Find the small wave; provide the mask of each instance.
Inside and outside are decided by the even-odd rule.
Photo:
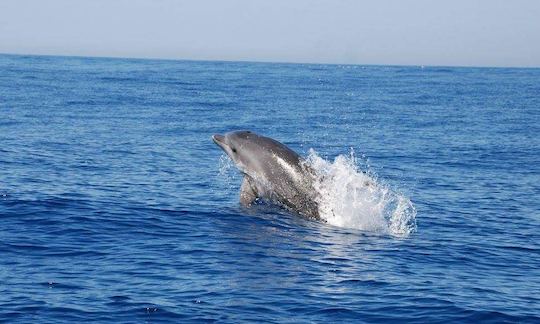
[[[320,157],[312,148],[306,162],[315,170],[316,176],[314,187],[318,194],[319,211],[322,218],[330,224],[335,226],[384,233],[396,236],[405,237],[416,230],[416,210],[410,199],[392,189],[387,185],[379,181],[376,176],[360,171],[357,166],[357,160],[352,149],[349,156],[339,155],[331,162]]]

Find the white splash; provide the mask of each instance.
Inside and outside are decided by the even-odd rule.
[[[306,162],[315,170],[317,177],[314,186],[318,194],[318,199],[320,215],[330,224],[336,226],[390,234],[396,236],[407,236],[416,230],[416,209],[410,200],[403,195],[394,191],[387,185],[378,182],[375,176],[361,171],[357,166],[357,161],[352,150],[349,156],[339,155],[332,163],[317,155],[315,151],[311,149]]]
[[[219,161],[219,174],[222,176],[226,176],[231,170],[235,170],[235,166],[233,161],[229,158],[227,154],[223,153],[221,154]]]
[[[224,153],[220,156],[219,163],[219,175],[218,179],[223,182],[226,188],[230,190],[237,189],[238,183],[238,171],[233,161]]]

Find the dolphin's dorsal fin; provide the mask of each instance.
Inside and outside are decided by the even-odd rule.
[[[250,179],[248,176],[244,176],[240,191],[240,202],[243,206],[247,206],[251,205],[252,202],[256,200],[257,196],[257,194],[255,188],[252,184]]]

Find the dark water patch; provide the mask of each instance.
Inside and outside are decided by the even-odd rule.
[[[11,126],[9,127],[15,126],[21,124],[22,124],[22,122],[13,120],[0,120],[0,127],[7,126]]]
[[[356,286],[375,287],[384,287],[389,285],[389,283],[380,281],[372,280],[371,280],[349,279],[347,280],[343,280],[338,283],[339,285],[352,286]]]
[[[28,251],[29,252],[39,252],[46,251],[50,249],[49,247],[43,245],[25,244],[16,244],[2,243],[2,244],[4,251],[9,251],[17,253]]]
[[[104,103],[103,102],[98,100],[87,99],[89,100],[71,100],[65,101],[64,105],[68,107],[73,106],[82,106],[80,107],[96,106]]]
[[[68,290],[66,291],[79,290],[84,289],[84,287],[77,285],[62,283],[51,281],[48,282],[39,284],[42,286],[50,289],[61,290]]]
[[[526,254],[539,254],[540,252],[540,247],[536,247],[530,246],[529,247],[525,246],[497,246],[497,248],[504,249],[512,250],[512,251],[525,253]]]
[[[540,320],[540,317],[532,315],[526,316],[515,316],[495,311],[476,311],[469,315],[461,317],[460,320],[470,322],[495,323],[499,323],[503,322],[514,323],[518,322],[521,323],[534,323]]]
[[[140,80],[139,78],[131,77],[112,76],[104,76],[99,78],[99,80],[105,81],[116,82],[140,82]]]

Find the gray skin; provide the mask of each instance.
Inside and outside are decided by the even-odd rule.
[[[318,209],[315,192],[313,188],[314,174],[299,155],[278,141],[249,131],[236,131],[227,133],[223,136],[217,134],[212,137],[214,142],[224,150],[244,176],[240,194],[240,202],[245,206],[249,206],[258,198],[278,204],[291,210],[306,218],[321,220]]]

